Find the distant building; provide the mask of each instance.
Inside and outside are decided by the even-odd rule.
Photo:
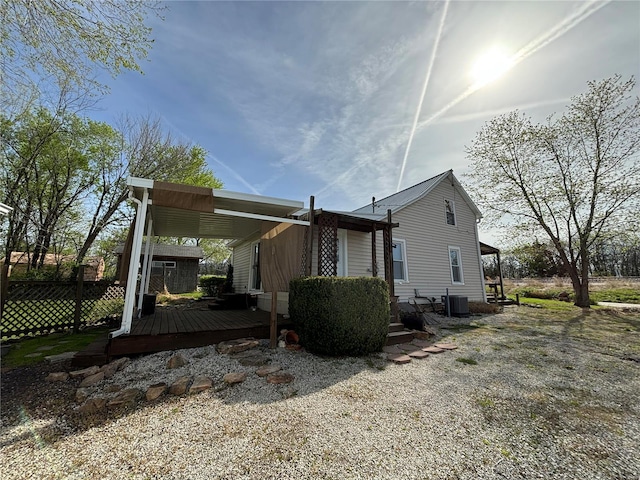
[[[204,256],[202,248],[197,246],[153,244],[153,252],[151,274],[149,286],[149,292],[187,293],[197,290],[198,281],[199,263]],[[118,258],[118,271],[115,277],[119,276],[120,261],[125,245],[118,245],[114,252]],[[144,256],[144,247],[141,256],[141,266]]]
[[[62,277],[68,277],[71,273],[71,266],[76,262],[76,255],[62,255],[51,253],[47,253],[42,264],[45,271],[53,271],[60,269]],[[83,281],[97,281],[102,279],[105,271],[105,263],[103,257],[86,257],[83,264],[85,268],[84,269]],[[25,274],[32,259],[32,255],[28,252],[12,252],[10,259],[10,276],[15,278]],[[5,258],[0,263],[5,264]]]

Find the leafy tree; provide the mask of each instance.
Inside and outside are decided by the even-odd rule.
[[[164,131],[159,120],[148,117],[124,117],[118,126],[121,144],[115,156],[107,155],[95,167],[98,172],[88,212],[91,218],[87,226],[85,238],[78,252],[78,262],[81,263],[98,237],[111,226],[120,226],[131,217],[130,211],[125,207],[128,194],[127,177],[132,176],[216,188],[222,188],[222,182],[215,177],[206,162],[206,151],[199,146],[176,141],[171,134]]]
[[[626,229],[630,223],[637,223],[640,210],[640,98],[632,96],[635,86],[634,78],[624,82],[619,75],[599,82],[589,82],[587,92],[573,98],[565,113],[558,117],[550,116],[545,124],[535,124],[526,116],[514,112],[494,118],[482,128],[467,151],[471,164],[471,190],[494,225],[513,225],[520,233],[544,232],[553,244],[572,283],[575,295],[575,305],[589,308],[589,268],[594,246],[601,237]]]
[[[144,24],[145,17],[151,14],[159,14],[162,8],[156,1],[120,0],[13,0],[0,3],[0,66],[2,73],[0,80],[3,87],[2,106],[5,111],[14,108],[24,100],[36,98],[42,93],[42,89],[56,85],[60,88],[68,88],[86,91],[100,89],[101,85],[94,79],[96,66],[114,76],[124,69],[141,71],[139,61],[145,58],[152,43],[151,29]]]

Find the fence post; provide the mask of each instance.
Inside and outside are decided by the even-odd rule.
[[[2,317],[5,303],[7,299],[8,295],[8,279],[9,265],[5,263],[2,267],[0,274],[0,320]]]
[[[75,311],[74,318],[74,322],[73,333],[78,333],[79,331],[81,317],[82,311],[82,305],[84,273],[84,265],[79,265],[76,281]]]

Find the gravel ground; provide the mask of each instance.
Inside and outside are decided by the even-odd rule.
[[[133,409],[85,418],[75,411],[74,395],[79,379],[55,384],[42,381],[52,367],[23,368],[2,374],[2,425],[0,447],[2,478],[141,479],[152,478],[291,479],[640,479],[640,320],[637,314],[596,312],[563,320],[525,307],[510,307],[502,314],[472,318],[470,323],[439,328],[437,339],[456,343],[460,348],[405,365],[388,364],[380,354],[362,358],[324,358],[301,352],[263,350],[276,363],[295,376],[293,384],[273,386],[253,373],[257,367],[243,367],[236,360],[209,347],[179,351],[190,363],[178,370],[165,370],[170,351],[138,358],[105,383],[142,388],[183,375],[208,375],[214,380],[214,388],[192,396],[178,397],[165,396],[153,403],[141,402]],[[228,387],[221,381],[224,373],[249,371],[246,382]]]

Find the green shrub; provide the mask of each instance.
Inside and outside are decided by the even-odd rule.
[[[201,289],[205,291],[207,296],[213,297],[217,296],[221,287],[225,284],[226,278],[225,276],[213,275],[202,275],[199,280],[199,285]]]
[[[381,350],[385,343],[389,325],[390,313],[388,287],[383,279],[371,277],[345,278],[328,277],[309,277],[291,280],[289,298],[289,313],[297,331],[300,336],[300,343],[312,352],[329,355],[364,355]]]

